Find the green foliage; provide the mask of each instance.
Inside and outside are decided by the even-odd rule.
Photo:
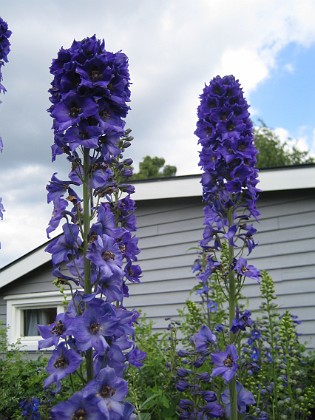
[[[37,397],[43,401],[47,401],[50,397],[43,389],[43,381],[46,376],[45,369],[47,361],[44,357],[40,357],[36,360],[30,360],[26,352],[21,352],[19,343],[12,345],[8,345],[7,340],[7,329],[2,325],[0,325],[0,348],[1,352],[0,359],[0,387],[1,391],[0,406],[0,419],[21,419],[21,413],[19,407],[21,401],[28,398]]]
[[[176,323],[171,322],[168,329],[164,334],[153,332],[153,323],[142,316],[136,329],[136,342],[139,348],[147,353],[147,356],[142,367],[138,369],[133,366],[129,366],[126,377],[129,387],[129,398],[135,407],[138,420],[169,420],[176,419],[176,406],[179,400],[175,387],[176,353],[176,347],[178,343]]]
[[[35,356],[35,358],[31,358],[30,354],[26,351],[21,350],[22,348],[19,342],[9,345],[7,341],[7,328],[0,323],[0,388],[1,392],[0,405],[0,420],[22,419],[21,412],[19,406],[21,401],[35,397],[40,400],[40,411],[42,419],[48,419],[51,407],[60,401],[68,399],[73,393],[71,381],[76,383],[76,380],[72,381],[69,376],[64,383],[61,392],[55,395],[49,390],[44,390],[43,385],[44,381],[47,376],[46,370],[47,364],[47,359],[43,353],[38,352]]]
[[[246,388],[254,394],[257,408],[252,407],[249,415],[257,416],[260,411],[267,411],[270,419],[311,419],[314,415],[315,385],[315,353],[307,355],[296,334],[296,320],[286,311],[281,318],[273,282],[269,274],[263,271],[261,285],[262,302],[258,318],[253,326],[261,331],[261,337],[255,341],[259,356],[255,361],[260,370],[250,369],[253,363],[251,347],[245,343],[240,352],[240,380]],[[168,328],[163,332],[155,332],[151,321],[141,316],[136,330],[136,345],[148,354],[141,369],[129,366],[126,377],[129,385],[128,399],[134,404],[138,420],[174,420],[178,418],[177,407],[180,399],[188,398],[198,404],[199,393],[192,395],[191,390],[180,392],[176,389],[177,375],[178,368],[187,367],[186,360],[190,357],[197,362],[198,355],[190,338],[210,319],[212,331],[218,325],[226,323],[223,307],[215,312],[207,312],[206,302],[199,303],[187,301],[183,310],[179,311],[179,321],[170,320]],[[0,362],[0,388],[2,393],[0,401],[0,420],[22,419],[19,408],[19,403],[26,398],[36,397],[40,399],[42,419],[50,418],[48,414],[51,407],[60,401],[69,398],[73,393],[71,381],[76,389],[77,378],[67,378],[59,394],[53,395],[43,390],[43,382],[46,376],[45,368],[48,362],[41,356],[36,360],[30,360],[25,352],[21,352],[19,344],[8,347],[6,340],[6,330],[3,326],[0,330],[0,347],[2,356]],[[209,382],[202,380],[200,374],[205,373],[211,374],[212,368],[210,356],[201,367],[189,365],[193,371],[189,379],[192,384],[201,385],[202,389],[216,391],[221,405],[220,395],[226,386],[222,378]],[[218,274],[211,279],[213,290],[209,291],[211,295],[216,293],[221,294]],[[178,357],[177,348],[183,348],[191,353],[186,359]]]
[[[254,128],[255,145],[259,152],[257,158],[257,168],[266,168],[296,165],[307,163],[314,163],[314,159],[309,156],[309,152],[300,150],[294,145],[292,149],[289,149],[287,142],[282,143],[278,135],[262,121],[260,121],[261,126]]]
[[[182,336],[181,342],[184,348],[190,347],[190,337],[197,332],[200,328],[206,321],[205,314],[203,311],[201,306],[196,303],[192,301],[188,300],[185,304],[184,308],[178,310],[181,320],[181,325],[180,329]]]
[[[251,328],[243,334],[242,343],[238,349],[239,357],[239,380],[255,397],[256,405],[250,408],[249,414],[259,419],[259,412],[266,411],[269,419],[309,419],[313,416],[315,393],[315,355],[306,355],[304,346],[299,341],[296,330],[297,324],[296,318],[287,311],[282,315],[278,305],[273,280],[267,272],[262,272],[261,287],[262,303],[257,318]],[[226,311],[224,312],[222,289],[220,283],[220,273],[215,273],[209,280],[209,286],[208,297],[214,298],[217,294],[219,303],[217,311],[208,312],[207,298],[200,302],[187,301],[184,309],[179,311],[180,321],[176,327],[177,331],[176,336],[180,336],[180,345],[187,353],[185,358],[176,358],[174,350],[166,355],[173,358],[172,367],[190,369],[189,382],[191,386],[174,397],[177,401],[181,399],[190,399],[196,406],[204,404],[200,396],[200,392],[194,393],[193,389],[210,390],[216,392],[218,398],[218,402],[222,404],[221,395],[226,386],[222,378],[217,377],[215,381],[208,382],[201,379],[203,374],[211,374],[212,366],[209,355],[203,364],[199,365],[197,360],[201,356],[195,350],[191,337],[198,332],[203,324],[208,325],[213,332],[217,326],[227,323]],[[251,331],[259,331],[259,336],[249,344],[246,339],[253,337]],[[147,360],[151,359],[149,350]],[[201,288],[197,285],[195,291]],[[202,262],[198,267],[202,269]],[[228,336],[222,338],[227,341]],[[217,334],[218,340],[221,334]]]
[[[170,165],[165,165],[165,159],[160,157],[155,157],[145,156],[139,164],[139,172],[134,174],[130,180],[139,180],[155,178],[175,176],[177,171],[177,167]]]
[[[281,316],[272,279],[267,272],[262,272],[261,288],[262,303],[260,307],[259,316],[255,323],[254,328],[261,332],[261,337],[254,342],[256,357],[256,363],[259,369],[253,371],[251,376],[245,374],[244,381],[247,388],[252,392],[255,397],[258,409],[266,411],[270,419],[308,419],[314,404],[314,386],[315,372],[311,370],[312,364],[309,358],[305,353],[305,348],[299,341],[296,329],[296,318],[287,311]],[[251,365],[253,355],[249,346],[245,352],[245,363]],[[309,382],[305,382],[305,376],[309,378]]]

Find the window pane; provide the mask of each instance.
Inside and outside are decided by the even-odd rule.
[[[38,336],[39,334],[37,327],[38,324],[50,324],[55,321],[57,313],[57,308],[56,307],[52,308],[28,309],[24,310],[23,311],[24,325],[23,336]]]

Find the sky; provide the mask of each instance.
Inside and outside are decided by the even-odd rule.
[[[61,47],[70,48],[72,41],[96,34],[97,38],[105,40],[106,50],[114,52],[121,50],[129,57],[131,80],[131,110],[126,120],[126,126],[132,129],[134,141],[125,157],[132,157],[136,171],[139,161],[146,155],[164,157],[167,164],[176,165],[178,175],[199,174],[197,139],[194,135],[199,95],[214,76],[232,74],[241,82],[255,124],[261,119],[284,139],[291,138],[303,150],[308,149],[315,155],[315,0],[83,0],[1,0],[0,14],[12,30],[10,59],[3,69],[3,83],[8,92],[0,97],[0,131],[5,147],[0,157],[0,193],[5,207],[4,220],[0,222],[0,268],[47,241],[46,230],[53,209],[46,201],[46,185],[55,171],[63,180],[69,171],[66,160],[60,155],[55,163],[51,163],[51,147],[53,140],[52,121],[47,111],[50,105],[48,91],[52,78],[48,69]]]

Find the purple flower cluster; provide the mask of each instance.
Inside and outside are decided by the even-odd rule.
[[[5,210],[2,202],[2,198],[0,196],[0,217],[2,221],[3,217],[3,213]]]
[[[257,150],[254,145],[252,123],[249,117],[248,106],[239,83],[233,76],[226,76],[222,78],[217,76],[204,88],[198,110],[198,121],[195,133],[199,139],[198,143],[202,146],[199,164],[204,171],[202,175],[203,197],[206,206],[204,210],[204,223],[205,227],[201,247],[222,250],[222,239],[227,240],[231,246],[236,247],[240,241],[242,248],[247,248],[249,254],[256,245],[252,237],[256,230],[248,220],[252,217],[256,219],[259,213],[256,207],[256,202],[258,194],[257,183],[258,172],[255,166]],[[240,261],[234,260],[235,271],[241,275],[259,280],[259,272],[251,268],[244,258]],[[212,265],[211,270],[217,270],[218,266]]]
[[[19,405],[20,407],[23,418],[25,418],[31,420],[40,420],[41,416],[39,411],[40,403],[39,399],[35,397],[31,397],[33,398],[26,399],[21,401]]]
[[[8,25],[0,16],[0,93],[2,92],[6,92],[6,91],[5,87],[1,84],[2,79],[2,66],[4,66],[4,64],[8,62],[8,55],[10,51],[10,43],[9,39],[11,35],[12,32],[8,29]]]
[[[190,398],[184,398],[179,402],[180,419],[223,417],[225,411],[229,417],[230,411],[229,390],[227,389],[223,392],[221,398],[224,405],[224,409],[218,402],[217,394],[209,389],[214,388],[213,383],[213,378],[220,376],[226,384],[229,384],[236,374],[239,367],[238,362],[239,358],[234,344],[228,345],[224,351],[218,351],[218,337],[204,324],[198,332],[191,337],[191,341],[194,347],[193,351],[181,350],[177,354],[182,358],[185,368],[178,368],[176,388],[179,391],[190,395]],[[251,405],[255,403],[254,397],[250,392],[245,390],[241,384],[237,383],[237,389],[239,412],[243,414],[246,410],[246,405]],[[208,371],[209,367],[208,361],[211,361],[212,367],[211,375]],[[203,365],[207,371],[202,370]]]
[[[117,143],[124,133],[123,128],[125,124],[122,118],[126,117],[129,107],[127,103],[130,99],[128,61],[126,55],[121,52],[112,53],[105,50],[104,41],[97,40],[95,35],[80,42],[74,41],[70,49],[61,49],[53,62],[50,70],[54,77],[50,91],[52,105],[49,111],[54,120],[55,143],[53,147],[53,159],[59,154],[67,153],[73,166],[70,179],[80,182],[83,175],[80,163],[77,159],[77,149],[84,148],[97,152],[92,154],[90,164],[91,168],[90,181],[99,192],[104,188],[111,177],[111,172],[106,164],[113,157],[120,156],[121,150]],[[105,161],[98,159],[104,157]]]
[[[245,390],[243,386],[242,386],[238,381],[236,385],[237,393],[237,404],[238,412],[242,414],[245,414],[247,410],[247,406],[255,404],[255,400],[251,392]],[[230,392],[228,388],[222,393],[222,400],[225,405],[225,411],[227,418],[231,415]]]
[[[254,323],[253,322],[251,318],[251,312],[248,310],[243,311],[245,312],[240,312],[238,306],[236,309],[236,316],[232,323],[231,331],[235,334],[239,331],[245,331],[246,327],[250,326]]]
[[[134,233],[136,229],[135,204],[131,197],[135,189],[125,181],[132,173],[132,159],[123,159],[122,153],[130,144],[131,139],[124,130],[124,119],[130,107],[126,104],[130,99],[128,61],[123,52],[113,53],[105,51],[104,42],[96,39],[95,35],[80,42],[74,41],[70,49],[61,49],[50,70],[54,77],[50,91],[52,105],[49,110],[53,118],[54,142],[52,149],[52,159],[61,154],[65,154],[72,167],[67,180],[61,180],[54,174],[48,187],[48,201],[53,203],[54,209],[47,230],[48,237],[62,223],[62,234],[51,240],[45,251],[52,253],[53,273],[60,285],[68,285],[72,291],[72,299],[65,314],[59,314],[52,325],[39,327],[43,339],[39,344],[40,349],[55,346],[47,369],[49,374],[44,386],[55,384],[58,390],[64,377],[77,371],[84,358],[90,357],[92,364],[86,374],[87,385],[82,392],[73,396],[60,410],[56,408],[56,418],[129,418],[132,410],[117,401],[128,392],[118,392],[116,376],[121,378],[128,363],[140,366],[145,354],[136,347],[133,341],[134,330],[133,326],[139,315],[136,311],[128,311],[123,304],[124,298],[128,296],[128,282],[139,283],[142,269],[136,262],[139,251],[138,240]],[[96,396],[104,391],[95,391],[93,387],[104,376],[112,383],[104,386],[110,394],[104,400],[95,400]],[[72,414],[67,417],[60,417],[63,411]],[[89,413],[89,417],[80,416],[80,412]]]
[[[57,420],[78,419],[117,419],[129,419],[133,418],[133,406],[127,402],[122,402],[128,394],[128,386],[126,381],[116,375],[114,369],[107,367],[101,370],[95,379],[88,384],[80,391],[72,395],[69,400],[58,404],[52,409],[52,418]]]

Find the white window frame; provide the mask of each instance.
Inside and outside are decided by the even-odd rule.
[[[38,350],[38,341],[43,338],[40,336],[21,336],[23,328],[23,311],[29,309],[36,309],[56,307],[57,309],[57,313],[61,313],[65,311],[65,306],[63,305],[64,297],[58,290],[53,292],[46,292],[28,294],[10,295],[3,298],[6,302],[7,314],[8,340],[8,344],[14,344],[19,340],[21,344],[20,351],[34,351]]]

